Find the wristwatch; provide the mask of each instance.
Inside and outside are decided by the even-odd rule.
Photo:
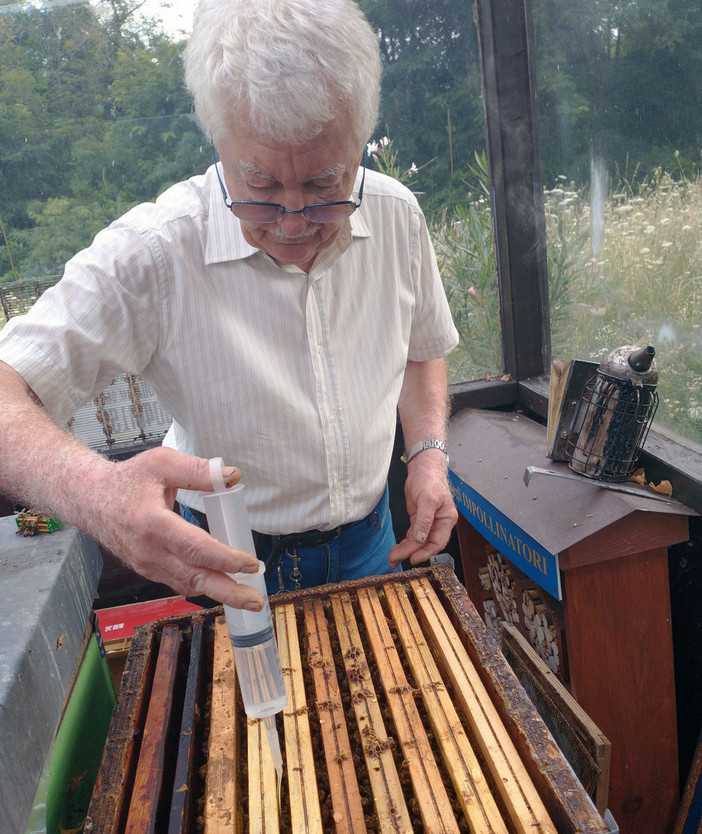
[[[446,446],[442,440],[436,439],[426,439],[416,443],[402,455],[401,460],[407,464],[417,455],[423,451],[428,449],[435,448],[440,450],[446,454],[447,462],[448,464],[448,454]]]

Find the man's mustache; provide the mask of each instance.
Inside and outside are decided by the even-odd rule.
[[[301,234],[293,237],[286,235],[278,224],[274,224],[272,228],[268,230],[268,234],[272,237],[281,242],[300,242],[314,236],[321,228],[321,224],[310,223]]]

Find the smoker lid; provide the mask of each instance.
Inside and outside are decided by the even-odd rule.
[[[660,542],[651,536],[650,524],[639,524],[642,538],[627,552],[638,552],[688,539],[687,522],[682,517],[697,515],[693,510],[671,498],[671,504],[608,490],[596,481],[583,477],[582,482],[542,476],[533,478],[526,488],[523,478],[526,467],[531,465],[572,474],[567,464],[554,462],[546,457],[547,442],[546,428],[518,413],[465,409],[450,420],[447,444],[451,471],[460,479],[554,555],[586,542],[591,546],[598,542],[597,535],[605,531],[609,538],[615,533],[611,526],[628,527],[643,520],[639,513],[646,513],[647,518],[654,514],[663,518]],[[626,548],[630,541],[619,541],[617,546]],[[601,555],[593,561],[611,557]],[[625,555],[622,551],[611,555]]]

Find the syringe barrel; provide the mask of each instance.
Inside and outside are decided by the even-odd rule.
[[[266,590],[264,574],[265,567],[263,562],[259,561],[259,574],[235,574],[233,578],[257,588],[263,597],[266,605],[259,613],[224,606],[245,712],[249,717],[260,718],[277,713],[284,708],[287,702],[287,697],[272,620],[270,606]]]
[[[252,611],[224,606],[245,712],[252,717],[261,718],[279,712],[288,703],[272,620],[265,579],[265,564],[259,560],[257,573],[243,573],[229,574],[239,583],[255,588],[263,596],[264,606],[260,611]],[[222,484],[214,493],[202,493],[210,532],[213,537],[235,548],[255,552],[244,496],[244,485],[240,483],[226,490]],[[210,464],[221,470],[221,459],[214,459]]]
[[[279,712],[287,705],[287,696],[275,638],[272,634],[268,640],[249,647],[237,647],[233,642],[233,652],[245,713],[252,718],[262,718]]]
[[[245,487],[240,483],[229,489],[212,493],[202,493],[210,534],[215,538],[235,548],[255,553],[255,549],[245,502]],[[239,583],[255,588],[263,597],[265,604],[261,611],[252,612],[241,609],[225,608],[229,630],[232,636],[254,634],[271,626],[271,616],[265,580],[265,564],[259,560],[259,568],[256,574],[240,573],[228,574]]]
[[[238,483],[230,488],[210,493],[200,493],[204,501],[210,535],[234,548],[256,553],[245,500],[245,487],[243,483]]]

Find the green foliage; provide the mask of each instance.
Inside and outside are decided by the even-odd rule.
[[[480,202],[470,202],[462,206],[456,206],[451,220],[435,226],[433,232],[438,261],[451,311],[460,337],[459,346],[449,359],[451,379],[470,379],[499,373],[502,366],[501,333],[499,323],[497,286],[490,209]]]
[[[587,248],[591,225],[589,195],[584,190],[560,186],[544,192],[551,264],[556,250],[554,237],[561,222],[570,264],[562,263],[568,274],[567,302],[560,317],[552,318],[553,357],[558,359],[577,358],[599,361],[612,349],[623,344],[652,345],[657,349],[660,403],[656,422],[698,442],[702,442],[702,179],[679,179],[659,169],[647,176],[635,174],[618,182],[603,204],[604,242],[598,258],[590,257]],[[551,284],[555,276],[550,265]]]
[[[1,214],[16,271],[21,277],[62,272],[64,261],[90,242],[96,231],[136,202],[153,199],[168,185],[191,174],[208,157],[205,139],[191,117],[191,103],[182,83],[181,44],[173,43],[153,26],[140,24],[133,15],[140,5],[136,0],[110,0],[108,14],[102,18],[87,4],[28,10],[14,15],[0,15],[0,199]],[[0,253],[0,280],[14,278],[6,246]]]
[[[573,185],[565,185],[559,177],[558,186],[544,191],[547,244],[547,263],[549,294],[549,307],[552,355],[561,356],[565,346],[566,336],[570,331],[570,319],[577,300],[576,289],[581,288],[589,266],[588,253],[592,233],[588,209],[580,193],[575,191]]]
[[[430,229],[434,243],[439,267],[454,320],[459,333],[459,346],[449,358],[449,370],[452,380],[469,379],[501,373],[502,364],[501,332],[499,320],[498,292],[492,220],[487,194],[487,162],[484,154],[476,157],[476,167],[471,169],[477,180],[476,187],[464,204],[456,206],[451,214],[432,224]]]
[[[144,22],[137,16],[140,0],[103,0],[98,4],[27,4],[24,12],[0,15],[0,209],[21,273],[45,258],[25,258],[39,211],[29,211],[30,202],[64,198],[92,205],[94,217],[111,205],[118,212],[137,201],[152,199],[167,186],[208,161],[201,133],[190,117],[191,106],[181,79],[181,45],[165,36],[154,21]],[[636,4],[605,0],[583,5],[579,0],[540,0],[532,5],[535,26],[544,178],[550,183],[564,169],[580,184],[588,182],[591,148],[613,162],[609,172],[632,178],[632,166],[647,174],[659,167],[692,180],[699,170],[702,141],[702,20],[694,0],[637,0]],[[396,157],[413,165],[411,184],[428,216],[440,224],[448,206],[469,204],[474,154],[484,146],[483,106],[476,31],[471,3],[452,0],[360,0],[378,35],[384,63],[381,123],[393,138]],[[0,259],[0,279],[7,274],[7,257]]]
[[[106,226],[114,214],[115,207],[96,203],[88,205],[79,200],[63,197],[51,198],[44,203],[36,203],[34,211],[30,206],[29,215],[36,225],[27,232],[30,254],[23,261],[24,268],[34,277],[55,273],[56,264],[63,264],[85,245],[86,240],[90,241],[98,231]]]
[[[476,156],[476,164],[470,168],[472,185],[465,184],[470,197],[466,203],[457,205],[452,213],[430,226],[444,285],[460,339],[458,348],[449,358],[450,379],[456,381],[500,374],[502,370],[501,335],[499,316],[499,291],[495,258],[493,226],[489,198],[487,162],[484,153]],[[589,226],[583,224],[583,206],[569,188],[557,187],[546,193],[547,245],[547,260],[551,322],[556,345],[560,344],[560,333],[568,332],[576,298],[575,293],[588,267],[585,253],[589,242]]]

